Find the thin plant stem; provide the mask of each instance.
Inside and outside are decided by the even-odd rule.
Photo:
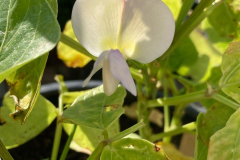
[[[178,30],[180,26],[186,18],[189,11],[193,5],[195,1],[196,0],[184,0],[182,6],[178,17],[176,23],[176,30]]]
[[[99,144],[93,152],[88,159],[89,160],[96,160],[100,159],[100,157],[104,148],[109,144],[115,141],[119,140],[132,133],[140,129],[146,125],[142,122],[144,121],[142,119],[140,122],[133,126],[123,131],[116,135],[115,136],[103,141],[100,143]]]
[[[231,100],[226,97],[222,96],[221,94],[215,93],[212,95],[212,98],[222,103],[235,110],[237,110],[240,106],[240,104],[237,103]]]
[[[157,134],[151,136],[151,141],[153,142],[161,139],[165,137],[173,136],[178,135],[185,132],[190,132],[196,129],[196,122],[191,122],[191,123],[184,125],[181,127],[171,130],[169,130],[169,131]]]
[[[108,139],[108,142],[111,143],[115,141],[119,140],[132,133],[133,133],[138,130],[144,127],[145,125],[142,119],[140,122],[129,128],[121,132],[115,136],[111,138]]]
[[[138,110],[137,109],[138,113],[138,121],[139,123],[142,119],[142,114],[143,106],[142,101],[144,97],[142,90],[142,86],[143,87],[141,83],[137,82],[136,85],[137,83],[137,100],[138,98],[137,102],[137,106]],[[143,137],[144,137],[144,132],[142,127],[139,131],[140,136]]]
[[[15,160],[13,158],[4,145],[0,139],[0,158],[1,156],[0,160],[2,158],[4,160]]]
[[[137,69],[133,68],[130,67],[130,71],[132,75],[133,79],[134,79],[139,82],[142,83],[144,83],[143,75],[140,73],[139,73]]]
[[[176,106],[174,111],[170,127],[170,129],[175,129],[181,126],[182,125],[181,121],[182,115],[182,113],[186,107],[186,106],[187,105],[184,104]]]
[[[62,33],[61,34],[60,42],[61,42],[70,47],[76,50],[89,57],[93,59],[94,60],[95,60],[98,58],[96,57],[91,54],[79,43],[73,39]]]
[[[142,68],[142,70],[144,81],[146,93],[147,98],[149,98],[151,94],[151,82],[150,84],[151,80],[150,82],[150,77],[148,73],[148,71],[146,67]]]
[[[59,147],[61,139],[62,131],[62,123],[59,123],[60,115],[62,115],[63,108],[62,95],[61,93],[59,96],[59,103],[58,114],[56,127],[54,139],[53,147],[52,151],[51,160],[57,160]]]
[[[202,0],[198,6],[197,6],[193,12],[185,22],[184,22],[176,33],[173,41],[172,44],[168,50],[159,58],[158,57],[158,61],[162,62],[166,61],[167,57],[178,47],[185,38],[187,38],[190,33],[199,25],[202,20],[212,13],[213,10],[223,2],[224,1],[219,1],[213,4],[212,3],[216,0]]]
[[[170,126],[170,116],[169,107],[166,103],[164,106],[164,132],[168,131]],[[164,84],[164,91],[163,89],[164,93],[164,99],[168,97],[168,85],[166,76],[165,75],[163,80]],[[166,137],[162,140],[165,142],[169,142],[170,141],[170,137]]]
[[[87,160],[99,160],[103,150],[108,144],[106,141],[103,141],[100,143],[99,144],[92,153]]]
[[[66,143],[64,149],[60,158],[60,160],[65,160],[67,156],[69,150],[70,144],[74,136],[77,126],[78,125],[73,125],[73,128],[71,133],[68,138]]]
[[[209,99],[210,97],[206,94],[206,90],[201,90],[203,91],[194,92],[187,94],[173,97],[167,98],[164,99],[160,98],[154,100],[150,100],[146,103],[148,103],[148,107],[152,108],[153,107],[161,107],[165,105],[169,106],[172,105],[188,104],[194,102],[200,101],[205,99]]]

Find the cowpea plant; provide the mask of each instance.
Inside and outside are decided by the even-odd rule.
[[[0,11],[0,83],[6,80],[10,89],[3,99],[3,105],[0,109],[0,157],[5,160],[13,159],[7,150],[22,145],[39,134],[52,123],[56,117],[57,123],[52,152],[51,160],[66,159],[69,148],[81,147],[89,153],[89,160],[116,160],[120,159],[129,160],[143,160],[148,159],[171,160],[194,159],[181,154],[171,143],[174,136],[187,132],[196,135],[194,160],[224,160],[229,159],[236,160],[240,159],[240,140],[239,136],[240,124],[240,70],[240,0],[203,0],[193,9],[194,0],[76,0],[72,14],[72,21],[68,21],[62,34],[57,19],[58,8],[57,0],[1,0]],[[91,60],[96,60],[92,71],[84,84],[85,85],[96,71],[103,68],[103,85],[85,91],[69,92],[61,75],[55,77],[60,87],[59,104],[57,111],[54,105],[45,98],[39,94],[43,72],[48,58],[48,52],[58,44],[58,56],[69,67],[83,67]],[[182,124],[182,117],[186,107],[192,102],[200,102],[206,109],[206,113],[198,115],[196,122]],[[157,107],[162,107],[164,114],[164,131],[160,133],[153,132],[150,124],[153,120],[151,118],[153,112],[157,112]],[[128,116],[134,114],[138,123],[123,131],[119,129],[119,117],[124,113]],[[125,88],[138,98],[135,105],[123,107],[125,97],[127,93]],[[63,151],[59,149],[61,136],[63,129],[69,136]],[[171,115],[170,106],[174,106],[174,110]]]

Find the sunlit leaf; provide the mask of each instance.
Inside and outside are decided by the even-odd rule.
[[[81,96],[88,92],[90,90],[85,90],[87,91],[82,91],[78,92],[80,91],[70,92],[66,92],[62,94],[63,98],[63,104],[70,104],[71,105],[77,97]]]
[[[208,147],[202,140],[199,135],[200,128],[202,119],[203,118],[203,114],[201,113],[200,113],[197,118],[197,125],[196,132],[196,136],[195,141],[196,139],[194,155],[194,160],[205,160],[207,159],[208,151]]]
[[[223,75],[221,79],[220,80],[219,85],[224,93],[226,94],[235,100],[240,103],[240,61],[240,42],[235,42],[231,43],[223,56],[223,60],[221,66],[222,71]]]
[[[19,123],[14,122],[9,115],[10,113],[14,111],[14,102],[12,98],[8,95],[7,95],[3,102],[4,106],[0,108],[0,118],[2,122],[0,126],[0,136],[2,141],[7,148],[13,148],[25,143],[31,139],[35,137],[51,124],[52,122],[55,118],[57,114],[56,113],[56,109],[54,105],[52,104],[42,96],[41,95],[39,96],[31,113],[28,118],[28,120],[23,126]]]
[[[153,160],[168,160],[168,159],[165,155],[163,149],[158,146],[152,143],[142,139],[135,139],[125,138],[118,141],[116,141],[105,147],[102,154],[100,159],[103,160],[148,160],[146,159]]]
[[[68,67],[74,67],[72,68],[81,67],[81,68],[83,67],[91,61],[91,58],[90,58],[70,47],[60,42],[57,47],[58,58],[62,60]],[[76,41],[78,41],[77,38],[76,38],[72,28],[72,24],[70,20],[66,23],[63,33]]]
[[[240,140],[239,136],[240,128],[240,111],[239,109],[234,113],[232,115],[227,122],[225,127],[215,133],[210,139],[208,154],[208,160],[227,160],[231,159],[232,160],[236,160],[240,159]]]
[[[216,132],[224,127],[225,127],[226,123],[231,115],[235,112],[235,110],[226,106],[225,105],[220,103],[217,103],[210,108],[208,110],[204,115],[202,118],[201,122],[199,122],[200,124],[198,132],[198,136],[200,136],[201,140],[207,145],[209,145],[209,141],[211,136]]]
[[[240,2],[237,0],[226,0],[221,4],[209,15],[208,20],[210,24],[218,33],[220,37],[231,39],[238,39],[240,35],[240,23],[239,25],[240,19],[240,10],[239,5],[240,7]]]
[[[202,21],[201,27],[205,32],[209,40],[212,44],[213,47],[220,52],[223,53],[225,52],[229,44],[229,43],[233,41],[233,38],[227,37],[221,37],[218,32],[218,31],[213,28],[209,22],[209,20],[207,17],[206,19]]]
[[[0,28],[0,83],[5,78],[11,73],[28,63],[41,56],[50,50],[55,46],[58,41],[60,37],[60,29],[57,21],[55,15],[49,5],[47,1],[43,0],[26,0],[22,1],[16,0],[2,0],[0,7],[1,12],[0,19],[1,19]]]
[[[212,68],[215,67],[219,66],[221,62],[221,58],[222,54],[212,47],[211,43],[206,39],[206,37],[196,30],[195,30],[190,34],[189,39],[184,40],[181,44],[174,52],[169,58],[169,67],[170,67],[172,71],[177,71],[180,75],[185,76],[191,76],[192,79],[197,82],[205,82],[211,75]]]
[[[15,120],[19,121],[23,124],[26,120],[32,109],[38,96],[39,90],[40,90],[41,80],[45,66],[48,57],[48,53],[36,59],[17,70],[9,75],[6,79],[9,85],[10,89],[10,94],[13,99],[14,99],[15,105],[12,106],[13,107],[15,106],[15,111],[9,115]]]
[[[48,54],[47,53],[42,56],[41,56],[26,64],[12,73],[8,76],[6,78],[10,88],[10,93],[11,97],[13,97],[15,101],[15,109],[14,113],[10,114],[11,115],[13,119],[18,120],[23,124],[26,120],[31,111],[38,96],[39,91],[42,77],[44,71],[48,56]],[[56,16],[57,12],[57,1],[55,0],[48,0],[49,3]]]
[[[47,0],[47,1],[51,7],[52,9],[52,10],[56,16],[57,18],[58,9],[58,5],[57,0]]]
[[[110,96],[106,96],[104,92],[103,91],[103,87],[102,85],[89,91],[83,95],[78,97],[74,102],[71,107],[70,107],[64,111],[61,120],[64,123],[71,123],[76,124],[82,126],[98,129],[102,131],[106,129],[116,120],[124,113],[124,109],[122,107],[124,99],[126,95],[126,91],[123,87],[119,86],[114,94]]]
[[[167,157],[171,160],[193,160],[193,158],[191,157],[186,156],[179,151],[177,149],[173,144],[162,142],[158,142],[157,145],[164,150],[165,153]]]
[[[88,151],[93,151],[97,146],[103,139],[103,136],[101,131],[97,129],[91,128],[90,127],[78,126],[74,135],[73,139],[80,147],[90,150]],[[120,129],[119,127],[119,123],[120,122],[116,121],[107,129],[109,137],[112,137],[118,133],[119,133]],[[72,124],[65,124],[67,123],[63,124],[64,129],[69,136],[72,130],[73,126]]]

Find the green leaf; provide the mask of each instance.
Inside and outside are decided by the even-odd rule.
[[[236,160],[240,159],[240,140],[239,136],[240,128],[240,110],[238,109],[229,119],[225,127],[218,131],[210,138],[209,149],[208,160],[226,160],[230,159],[232,160]]]
[[[11,73],[28,63],[41,56],[50,50],[55,46],[58,41],[60,37],[60,28],[57,21],[54,13],[46,0],[3,0],[0,6],[1,13],[0,18],[1,19],[0,28],[0,83],[5,78]]]
[[[182,4],[181,0],[173,0],[175,1],[171,0],[162,0],[170,9],[173,15],[175,20],[176,20],[179,14]]]
[[[240,61],[240,42],[234,42],[232,43],[231,43],[223,56],[221,67],[223,75],[220,80],[219,82],[219,86],[225,94],[226,94],[235,100],[239,103],[240,103]]]
[[[100,159],[103,160],[148,160],[146,159],[153,160],[168,160],[168,159],[165,155],[163,150],[158,146],[148,141],[141,139],[137,139],[123,138],[122,140],[116,141],[105,147],[103,151]]]
[[[126,97],[126,92],[124,88],[120,86],[113,95],[109,96],[106,96],[103,90],[103,86],[102,85],[89,91],[85,94],[77,98],[72,105],[72,106],[65,110],[62,115],[61,120],[63,123],[71,123],[76,124],[82,126],[98,129],[103,131],[105,130],[116,120],[124,113],[124,109],[122,107],[124,99],[125,95]]]
[[[198,133],[201,138],[202,141],[207,145],[209,145],[209,141],[211,136],[216,132],[224,127],[225,127],[226,123],[231,115],[236,111],[221,103],[217,103],[211,107],[204,115],[201,120],[199,128]]]
[[[47,0],[47,1],[51,7],[53,11],[57,18],[58,9],[58,5],[57,0]]]
[[[102,139],[103,141],[103,136],[101,131],[97,129],[91,128],[90,127],[78,126],[75,132],[73,139],[80,147],[93,151],[101,141]],[[115,121],[107,130],[109,137],[113,137],[114,136],[120,132],[120,128],[119,123],[118,121]],[[69,136],[71,132],[73,127],[73,125],[71,124],[63,124],[64,129]]]
[[[3,123],[0,127],[0,135],[1,139],[4,144],[8,149],[13,148],[25,143],[31,139],[35,137],[51,124],[52,122],[56,117],[56,109],[54,105],[52,104],[42,96],[40,95],[37,100],[35,104],[35,106],[28,118],[28,121],[23,125],[20,124],[13,121],[9,115],[10,113],[14,111],[13,107],[14,103],[13,99],[8,95],[6,95],[6,97],[3,102],[4,106],[2,108],[1,106],[0,118],[3,122]]]
[[[201,24],[201,27],[208,37],[209,41],[211,42],[213,47],[221,53],[224,53],[226,50],[230,42],[231,43],[233,40],[233,38],[223,37],[219,35],[218,31],[213,28],[210,23],[208,18],[207,18],[203,20]]]
[[[197,118],[197,123],[196,134],[195,143],[196,141],[195,145],[194,160],[205,160],[207,159],[208,151],[208,147],[202,140],[199,135],[200,127],[201,127],[201,123],[203,116],[203,115],[204,114],[200,113]]]
[[[221,37],[233,39],[240,38],[240,24],[239,26],[240,18],[240,10],[239,5],[240,7],[240,1],[236,0],[226,0],[221,4],[209,15],[208,20],[210,24],[218,33]]]
[[[15,111],[9,115],[15,120],[16,120],[20,121],[22,125],[26,120],[31,111],[32,110],[38,96],[41,84],[41,81],[43,73],[48,56],[48,54],[45,54],[22,67],[9,75],[6,79],[9,85],[10,89],[10,94],[13,99],[14,99],[15,105],[12,106],[13,107],[15,106]]]
[[[185,76],[191,76],[192,79],[197,82],[205,82],[211,75],[212,68],[220,65],[221,61],[222,54],[212,47],[211,43],[206,38],[206,37],[196,30],[195,30],[190,34],[189,39],[184,40],[181,44],[174,52],[169,58],[168,66],[169,66],[172,71],[177,71],[180,75]]]
[[[91,90],[85,90],[87,91],[82,91],[78,92],[80,91],[70,92],[66,92],[62,94],[63,104],[70,104],[70,105],[74,102],[77,97],[82,96],[89,91]]]
[[[164,151],[166,155],[169,159],[170,160],[193,160],[193,158],[191,157],[189,157],[185,155],[178,150],[177,149],[173,144],[164,142],[158,142],[157,145],[164,150]]]

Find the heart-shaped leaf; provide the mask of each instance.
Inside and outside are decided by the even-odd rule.
[[[227,160],[231,159],[232,160],[236,160],[240,159],[240,133],[239,135],[240,129],[240,109],[238,109],[229,119],[225,127],[215,133],[210,139],[209,147],[208,160]]]
[[[200,113],[197,118],[197,122],[196,135],[195,147],[194,160],[205,160],[207,159],[208,151],[208,146],[204,143],[200,137],[199,133],[200,129],[203,116],[203,115],[204,114]]]
[[[9,115],[15,120],[16,120],[20,121],[22,125],[26,120],[32,109],[35,103],[38,96],[41,84],[41,81],[43,73],[48,56],[48,54],[45,54],[22,67],[9,75],[6,79],[9,85],[10,89],[10,94],[13,99],[14,99],[15,103],[12,107],[16,106],[15,107],[15,111]]]
[[[232,43],[231,43],[223,56],[221,67],[223,75],[220,80],[219,83],[219,85],[223,92],[235,100],[240,103],[240,61],[240,42],[234,42]]]
[[[81,147],[90,150],[88,151],[93,151],[97,146],[103,139],[103,136],[101,131],[100,130],[88,127],[81,126],[77,126],[77,128],[74,135],[73,140],[74,141]],[[120,132],[119,122],[117,121],[115,121],[107,130],[109,137],[113,137],[114,136]],[[65,123],[66,124],[63,124],[64,129],[68,135],[70,135],[73,127],[73,126],[74,125]]]
[[[158,146],[146,140],[140,139],[123,138],[123,139],[116,141],[105,147],[103,151],[100,159],[103,160],[148,160],[146,159],[153,160],[168,160],[168,159],[164,153],[164,151]]]
[[[64,111],[61,120],[64,123],[71,123],[76,124],[82,126],[89,127],[97,129],[104,131],[105,130],[116,120],[124,113],[124,109],[122,107],[124,99],[126,95],[126,91],[123,87],[119,86],[114,94],[110,96],[106,96],[103,90],[103,86],[102,85],[89,91],[83,95],[78,97],[74,102],[71,107],[70,107]]]
[[[28,63],[41,56],[50,50],[55,46],[58,41],[60,37],[60,28],[56,19],[56,16],[50,6],[46,0],[7,0],[2,0],[0,7],[1,13],[0,17],[1,21],[0,26],[0,83],[11,73]]]
[[[14,102],[12,98],[8,94],[4,100],[3,105],[4,103],[4,106],[0,108],[1,109],[0,116],[0,137],[5,146],[9,149],[9,148],[13,148],[25,143],[31,139],[35,137],[51,124],[52,122],[56,117],[56,109],[54,105],[47,100],[42,96],[41,95],[39,96],[31,113],[28,118],[28,121],[23,125],[12,120],[9,116],[10,113],[14,111]]]
[[[235,110],[221,103],[216,103],[210,108],[208,110],[201,120],[198,132],[198,136],[200,136],[201,140],[207,145],[209,145],[209,141],[211,136],[216,132],[224,127],[225,127],[226,123],[231,115],[235,112]]]

